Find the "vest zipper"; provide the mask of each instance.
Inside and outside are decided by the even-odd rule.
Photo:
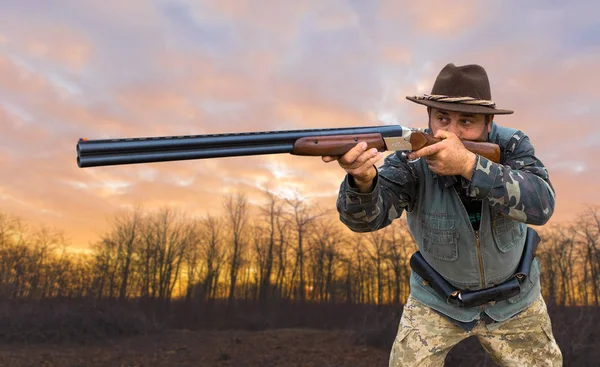
[[[471,221],[467,221],[468,226],[475,236],[476,242],[476,250],[479,264],[479,268],[481,279],[480,285],[483,290],[485,287],[485,273],[483,264],[483,260],[481,252],[480,244],[479,231],[474,231],[470,222]],[[455,189],[451,190],[454,192],[461,205],[463,213],[464,213],[468,219],[469,216],[462,202],[458,193]],[[483,201],[481,210],[482,216],[480,223],[480,229],[483,219]],[[485,304],[481,306],[482,313],[485,310]]]
[[[484,289],[485,287],[485,272],[483,264],[483,260],[481,252],[479,235],[479,231],[475,231],[476,244],[476,248],[478,257],[480,271],[481,281],[481,288]],[[483,311],[485,311],[485,305],[481,305],[482,312]]]

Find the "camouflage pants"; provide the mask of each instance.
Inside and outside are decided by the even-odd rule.
[[[467,337],[475,335],[483,347],[495,362],[501,366],[562,366],[562,355],[552,333],[551,323],[544,300],[541,295],[530,307],[512,318],[503,322],[486,325],[482,322],[478,323],[472,331],[467,332],[430,308],[410,297],[404,307],[397,336],[392,347],[389,363],[389,367],[408,366],[443,366],[445,358],[452,347]]]

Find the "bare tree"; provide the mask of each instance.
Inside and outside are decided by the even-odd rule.
[[[135,248],[139,247],[138,243],[140,239],[139,236],[142,215],[139,208],[136,208],[133,212],[121,217],[117,217],[115,224],[116,233],[119,244],[119,253],[123,252],[123,259],[120,273],[121,275],[121,282],[119,290],[119,299],[123,300],[127,297],[128,289],[130,282],[133,256]]]
[[[252,246],[253,262],[257,265],[255,267],[249,266],[247,270],[248,276],[252,275],[254,283],[258,286],[256,290],[258,293],[252,297],[258,299],[261,304],[265,302],[267,298],[266,292],[262,288],[264,284],[269,282],[262,279],[266,274],[266,270],[268,259],[269,244],[268,233],[267,235],[268,230],[261,222],[255,222],[250,225],[250,230],[252,241]]]
[[[203,248],[203,254],[202,258],[206,265],[206,274],[203,282],[202,283],[202,294],[210,300],[214,300],[216,296],[218,281],[220,275],[221,265],[224,258],[224,251],[222,247],[223,236],[222,231],[222,221],[220,218],[207,215],[203,223],[203,227],[207,237],[206,244]]]
[[[367,251],[375,269],[376,274],[377,304],[379,305],[383,304],[383,292],[384,288],[383,279],[386,254],[385,252],[386,248],[385,244],[386,240],[385,238],[388,232],[388,228],[387,227],[380,230],[368,233],[368,239],[370,246]]]
[[[248,206],[246,197],[238,193],[235,197],[229,196],[224,203],[232,237],[231,242],[230,269],[229,277],[230,285],[228,297],[228,305],[232,306],[235,296],[235,291],[238,277],[241,266],[243,252],[246,244],[245,233],[248,222]]]
[[[285,295],[290,296],[292,288],[291,284],[287,283],[287,291],[286,288],[286,282],[285,282],[287,275],[289,261],[288,256],[290,244],[290,235],[289,235],[291,228],[290,223],[282,214],[276,217],[277,236],[276,253],[277,262],[276,266],[277,268],[275,282],[275,288],[280,296]]]
[[[599,246],[600,236],[600,207],[590,207],[586,208],[582,215],[581,228],[579,232],[583,244],[585,248],[585,260],[584,271],[589,269],[592,298],[594,306],[599,306],[600,288],[600,250]]]
[[[19,219],[5,214],[0,213],[0,296],[4,299],[38,299],[50,297],[70,297],[75,295],[75,284],[80,289],[89,289],[91,285],[90,276],[80,275],[87,270],[75,255],[67,252],[67,242],[63,233],[54,229],[44,226],[32,230]],[[86,273],[91,275],[91,270]]]
[[[0,212],[0,298],[8,298],[10,293],[9,286],[15,267],[14,260],[12,259],[13,253],[13,249],[17,247],[17,243],[22,242],[21,231],[20,229],[21,223],[18,219],[7,214]]]
[[[409,231],[406,221],[402,220],[397,220],[388,227],[391,229],[390,240],[386,242],[386,248],[385,252],[393,273],[393,294],[392,301],[396,304],[400,304],[405,302],[409,293],[410,271],[409,259],[416,250],[416,245]]]
[[[366,294],[367,272],[368,266],[365,259],[366,255],[366,251],[364,243],[364,234],[354,233],[352,245],[348,259],[347,281],[348,289],[347,293],[352,295],[351,298],[353,303],[366,303]]]
[[[202,265],[200,261],[200,252],[203,245],[207,239],[207,234],[203,230],[202,225],[200,220],[194,220],[189,224],[192,226],[189,244],[184,254],[184,265],[186,277],[185,300],[188,302],[192,300],[193,292],[196,286],[198,277],[203,271]]]
[[[102,268],[108,283],[108,297],[112,298],[116,295],[120,300],[124,300],[128,295],[132,275],[135,250],[140,247],[140,234],[143,216],[140,208],[133,209],[135,210],[117,213],[113,218],[109,220],[109,227],[108,232],[102,235],[100,242],[95,246],[101,255],[97,258],[102,262]]]
[[[309,288],[312,292],[312,298],[324,302],[335,302],[333,288],[335,272],[337,266],[340,259],[339,247],[342,243],[341,229],[331,220],[317,221],[313,232],[312,233],[310,253],[312,262],[311,283]]]
[[[67,271],[70,265],[68,257],[65,254],[67,245],[64,233],[44,227],[34,233],[32,246],[33,254],[32,258],[36,259],[30,282],[30,293],[40,293],[41,298],[45,298],[47,294],[52,294],[51,290],[53,286],[57,281],[66,275],[60,271]],[[54,274],[50,273],[53,268],[57,268]]]
[[[142,239],[139,257],[141,261],[143,286],[142,295],[168,302],[171,298],[174,287],[178,279],[186,250],[193,238],[194,229],[192,223],[184,218],[182,214],[169,208],[165,207],[146,218],[141,235]]]
[[[546,276],[541,279],[543,283],[543,290],[547,292],[547,298],[550,302],[554,302],[561,305],[572,304],[575,302],[574,288],[574,279],[576,275],[574,272],[574,267],[577,260],[576,255],[575,232],[573,227],[564,225],[555,225],[540,232],[542,239],[537,255],[544,267]]]
[[[291,207],[292,211],[291,216],[291,221],[297,237],[295,273],[297,270],[299,277],[299,285],[297,289],[297,295],[299,298],[301,303],[304,303],[306,299],[306,292],[305,269],[304,259],[305,255],[304,251],[304,238],[310,225],[318,218],[325,214],[323,213],[319,213],[317,209],[307,205],[305,201],[296,194],[295,198],[286,200],[287,204]]]
[[[278,224],[283,212],[283,204],[279,198],[272,192],[267,189],[265,192],[267,199],[266,205],[260,208],[260,214],[266,224],[266,246],[263,251],[259,252],[261,256],[259,258],[259,276],[260,280],[259,295],[259,302],[264,303],[271,295],[271,286],[275,252],[278,230]]]

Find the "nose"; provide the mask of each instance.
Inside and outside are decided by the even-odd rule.
[[[461,137],[461,131],[458,127],[458,124],[454,121],[453,121],[447,126],[446,131],[453,133],[459,137],[460,139]]]

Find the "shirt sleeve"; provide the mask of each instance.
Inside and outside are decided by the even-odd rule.
[[[474,168],[471,180],[467,191],[470,197],[480,199],[488,199],[493,209],[497,210],[514,219],[528,224],[537,225],[545,224],[553,214],[555,202],[555,192],[551,184],[547,170],[540,160],[536,158],[534,149],[528,137],[522,132],[518,130],[509,141],[505,153],[504,164],[498,164],[478,155]]]
[[[351,175],[347,175],[341,185],[337,201],[337,208],[342,222],[351,230],[357,232],[368,232],[380,229],[389,225],[394,219],[399,218],[404,210],[411,210],[415,202],[417,180],[412,167],[405,158],[401,158],[395,152],[386,158],[383,165],[378,169],[373,190],[369,193],[359,193]]]

